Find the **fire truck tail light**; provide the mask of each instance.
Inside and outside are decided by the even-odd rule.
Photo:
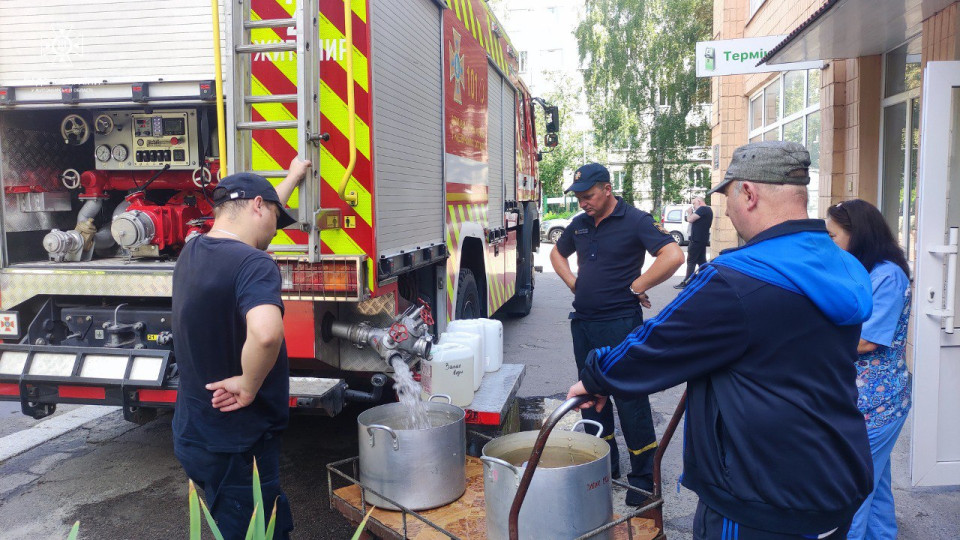
[[[112,379],[123,379],[126,370],[127,358],[118,356],[102,355],[87,355],[84,359],[80,372],[80,377],[87,378]]]
[[[161,358],[155,357],[147,357],[139,356],[134,358],[129,378],[130,380],[147,381],[157,380],[161,374],[163,369],[163,362]]]
[[[318,263],[296,262],[281,262],[282,289],[284,293],[303,296],[322,296],[340,298],[358,297],[361,286],[360,259],[324,261]]]
[[[0,375],[10,375],[19,376],[23,371],[28,354],[27,352],[13,351],[2,352],[0,356]]]
[[[66,377],[71,376],[76,360],[76,354],[47,353],[38,353],[34,354],[29,372],[30,375],[36,375]]]

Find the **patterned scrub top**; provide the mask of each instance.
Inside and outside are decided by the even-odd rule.
[[[875,266],[870,275],[873,291],[873,309],[871,317],[862,325],[861,338],[879,345],[875,351],[859,355],[857,364],[858,407],[864,415],[868,429],[878,428],[906,415],[909,411],[911,393],[905,355],[907,329],[910,310],[910,294],[909,279],[899,267],[889,261],[882,261]]]

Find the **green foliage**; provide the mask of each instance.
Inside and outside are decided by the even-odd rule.
[[[249,540],[272,540],[274,535],[276,519],[276,499],[274,503],[273,510],[269,522],[264,526],[263,498],[258,468],[254,458],[253,469],[253,482],[252,486],[254,505],[254,511],[244,539]],[[190,515],[190,540],[201,540],[201,532],[200,514],[202,513],[211,532],[217,540],[223,540],[222,534],[219,530],[213,517],[202,498],[198,496],[195,485],[191,479],[189,486],[188,504]]]
[[[545,213],[541,219],[543,221],[552,220],[550,219],[568,218],[574,215],[578,211],[576,210],[572,211],[560,212],[549,212]]]
[[[586,0],[586,15],[576,31],[581,59],[585,66],[583,76],[598,145],[605,148],[623,150],[625,161],[624,198],[632,197],[635,179],[649,175],[654,207],[659,207],[664,200],[680,200],[680,190],[687,185],[688,147],[708,145],[706,120],[691,126],[691,113],[697,105],[709,101],[709,80],[695,78],[695,42],[709,38],[712,25],[712,2],[705,0]]]
[[[370,510],[367,513],[359,525],[357,529],[351,539],[352,540],[360,540],[363,530],[365,527],[368,520],[372,513],[376,508],[375,506],[371,506]]]
[[[574,120],[577,111],[578,97],[582,92],[582,86],[573,81],[570,77],[553,78],[551,85],[555,90],[541,96],[548,104],[558,106],[560,115],[559,145],[553,149],[542,147],[543,159],[538,165],[538,169],[544,197],[561,197],[565,172],[569,177],[577,167],[587,162],[597,161],[596,150],[588,133],[578,129]],[[536,123],[536,132],[541,138],[546,133],[542,109],[537,108]]]

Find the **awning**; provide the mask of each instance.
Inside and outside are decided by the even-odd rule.
[[[776,64],[816,60],[846,59],[881,54],[896,47],[922,30],[922,21],[952,4],[957,0],[827,0],[824,5],[789,34],[786,39],[769,51],[760,63]]]

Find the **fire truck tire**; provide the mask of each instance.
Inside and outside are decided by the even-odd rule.
[[[470,269],[462,269],[459,274],[459,280],[457,290],[457,300],[455,312],[455,320],[480,318],[483,314],[481,308],[479,292],[476,280],[473,273]]]

